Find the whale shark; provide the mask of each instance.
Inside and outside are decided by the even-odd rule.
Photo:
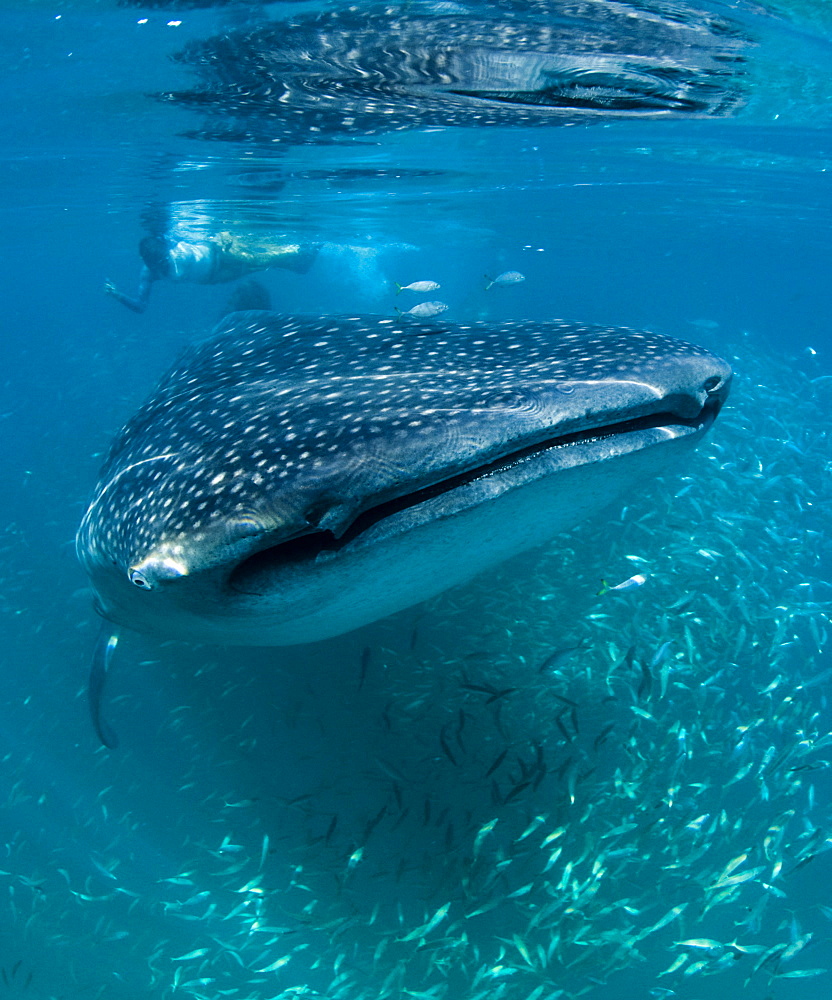
[[[77,554],[90,577],[99,613],[117,626],[193,641],[245,645],[291,645],[336,636],[416,604],[556,535],[676,468],[709,430],[727,396],[732,374],[727,363],[701,347],[652,332],[548,321],[454,323],[378,316],[312,317],[252,311],[230,314],[205,341],[189,347],[113,442],[77,535]]]
[[[172,58],[195,78],[192,87],[158,93],[156,98],[204,113],[204,124],[186,133],[199,138],[301,146],[424,128],[544,126],[627,118],[727,117],[743,106],[746,52],[752,44],[737,23],[716,14],[708,5],[612,0],[490,0],[474,5],[415,3],[357,6],[295,14],[286,19],[249,23],[207,38],[194,39]]]

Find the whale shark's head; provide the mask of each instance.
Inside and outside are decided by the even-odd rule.
[[[125,626],[201,641],[262,645],[301,642],[341,633],[427,598],[522,550],[535,546],[662,473],[703,436],[726,398],[731,375],[728,365],[702,348],[652,333],[547,322],[455,325],[373,317],[309,318],[250,312],[227,316],[209,340],[187,351],[113,443],[78,534],[77,548],[105,617]]]

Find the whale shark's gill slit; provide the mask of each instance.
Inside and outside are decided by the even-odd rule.
[[[339,536],[328,530],[312,531],[259,551],[243,560],[230,572],[229,585],[235,590],[252,593],[246,583],[275,566],[313,560],[324,552],[337,552],[380,521],[479,479],[511,467],[519,462],[552,449],[599,441],[623,434],[665,427],[687,427],[693,432],[702,430],[711,424],[718,414],[722,401],[713,397],[694,418],[685,418],[673,413],[658,413],[596,428],[590,428],[544,440],[477,467],[423,488],[386,501],[360,513],[348,528]]]

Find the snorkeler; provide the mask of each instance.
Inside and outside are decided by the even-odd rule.
[[[216,284],[234,281],[243,276],[276,266],[302,273],[309,270],[318,251],[318,245],[281,244],[263,247],[249,248],[240,240],[227,232],[221,232],[200,242],[176,241],[160,236],[147,236],[141,241],[139,249],[143,262],[137,295],[133,297],[119,291],[111,280],[105,281],[105,292],[135,312],[143,313],[147,307],[153,282],[164,279],[201,284]]]

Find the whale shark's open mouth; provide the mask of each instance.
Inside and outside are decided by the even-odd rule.
[[[242,593],[256,593],[265,576],[280,566],[316,560],[345,549],[381,522],[482,479],[496,475],[537,457],[563,449],[598,445],[612,438],[629,439],[625,451],[635,451],[657,440],[651,431],[664,431],[668,438],[676,439],[704,433],[717,417],[725,398],[724,394],[710,396],[696,416],[688,417],[666,411],[645,415],[606,425],[586,428],[540,441],[484,464],[416,490],[385,501],[363,511],[338,535],[327,529],[312,530],[254,553],[232,568],[228,581],[231,588]]]

